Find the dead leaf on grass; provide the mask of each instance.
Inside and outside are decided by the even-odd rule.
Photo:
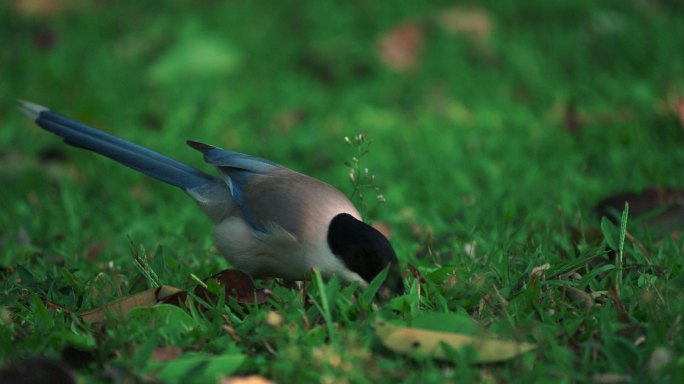
[[[226,298],[233,297],[239,304],[262,304],[266,302],[268,298],[267,292],[263,289],[256,289],[253,280],[246,274],[238,270],[232,269],[227,269],[209,278],[214,279],[225,291]],[[198,285],[194,291],[195,295],[209,302],[216,302],[217,296],[202,285]]]
[[[157,347],[153,349],[152,354],[150,358],[150,361],[160,362],[173,360],[179,358],[183,353],[183,349],[178,347],[170,346],[165,346],[163,347]]]
[[[680,88],[672,87],[667,93],[663,99],[659,102],[658,109],[661,114],[668,116],[672,116],[676,117],[678,121],[681,128],[684,129],[684,93]]]
[[[182,291],[180,289],[170,286],[162,286],[157,288],[152,288],[136,294],[121,298],[103,306],[87,311],[81,314],[83,321],[87,323],[94,323],[96,324],[105,322],[109,316],[124,316],[132,310],[136,308],[145,307],[149,307],[164,302],[164,300]]]
[[[576,303],[583,309],[587,311],[593,307],[594,303],[591,295],[583,291],[573,287],[565,286],[563,288],[563,292],[566,297],[572,301]]]
[[[15,12],[25,15],[32,16],[49,16],[58,13],[66,8],[67,4],[64,0],[12,0],[12,6]]]
[[[419,358],[429,357],[427,358],[445,359],[449,358],[449,350],[460,350],[470,347],[475,354],[472,363],[488,363],[508,360],[537,348],[535,344],[467,335],[448,332],[440,332],[422,329],[405,327],[390,324],[379,319],[376,323],[376,333],[384,345],[391,350]]]
[[[673,357],[674,357],[672,352],[668,347],[659,346],[654,349],[649,360],[647,364],[648,369],[654,374],[658,374],[661,370],[665,366],[672,361]]]
[[[158,304],[170,304],[183,307],[187,302],[187,292],[171,286],[163,286],[153,288],[128,296],[124,297],[97,308],[92,309],[81,314],[83,321],[87,323],[92,323],[99,327],[110,317],[123,317],[134,309],[154,306]],[[252,280],[249,276],[238,270],[229,269],[212,276],[218,286],[224,289],[226,298],[233,297],[239,304],[264,304],[268,298],[268,291],[264,289],[256,289]],[[211,292],[205,286],[199,285],[194,290],[195,295],[209,303],[216,303],[218,299],[217,295]]]
[[[491,35],[494,26],[494,22],[490,13],[486,10],[481,8],[464,6],[456,6],[440,12],[437,16],[437,24],[445,31],[457,35],[463,35],[473,42],[480,45],[486,42]]]
[[[549,263],[545,263],[545,264],[538,266],[534,267],[530,273],[530,278],[539,278],[544,281],[544,272],[550,269],[550,265]]]
[[[632,377],[628,375],[619,374],[615,373],[604,373],[600,374],[593,375],[593,382],[600,384],[612,384],[625,383],[632,382]]]
[[[282,315],[274,311],[269,311],[266,316],[266,323],[270,326],[274,328],[278,328],[282,325],[283,321],[283,319]]]
[[[661,235],[675,231],[681,228],[684,223],[684,190],[667,187],[649,187],[638,193],[633,193],[629,192],[616,194],[605,199],[598,203],[596,207],[597,216],[602,217],[604,216],[616,222],[617,221],[615,212],[619,212],[625,207],[625,202],[629,202],[629,213],[631,218],[641,218],[645,219],[644,223],[647,228],[654,230]]]
[[[235,377],[223,378],[218,381],[218,384],[272,384],[273,382],[263,377],[256,375],[250,375],[252,376],[239,377]]]
[[[97,258],[101,255],[103,251],[109,247],[109,240],[105,240],[103,241],[90,244],[87,248],[87,259],[91,262],[95,262]]]
[[[577,133],[584,124],[584,119],[581,115],[575,102],[570,102],[565,106],[563,122],[564,127],[568,132],[573,133]]]
[[[378,42],[378,55],[383,63],[390,68],[398,72],[406,72],[415,68],[418,64],[424,43],[423,28],[418,23],[406,21],[382,35]]]

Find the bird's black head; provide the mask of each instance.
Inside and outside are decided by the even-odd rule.
[[[351,271],[355,272],[369,283],[375,277],[386,267],[390,265],[388,273],[384,286],[399,294],[403,293],[404,288],[397,257],[390,243],[379,231],[348,214],[342,213],[334,217],[330,223],[328,230],[327,239],[330,248],[335,255],[340,258]]]

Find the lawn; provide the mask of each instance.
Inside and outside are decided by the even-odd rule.
[[[684,378],[684,272],[684,54],[684,6],[675,1],[472,1],[458,6],[446,1],[414,2],[315,1],[225,2],[218,1],[110,2],[16,0],[0,3],[0,341],[0,382],[27,365],[26,380],[61,369],[84,382],[207,382],[245,376],[283,382],[681,382]],[[278,281],[256,281],[256,287],[270,290],[267,300],[249,304],[223,293],[206,302],[190,294],[190,305],[142,307],[95,325],[81,314],[161,284],[191,291],[199,285],[217,288],[209,277],[231,267],[211,244],[212,224],[183,192],[96,155],[67,145],[36,126],[15,108],[15,99],[29,100],[212,173],[212,169],[184,141],[192,139],[266,158],[329,183],[351,196],[367,220],[389,233],[405,274],[406,295],[371,302],[371,292],[332,279],[289,288]],[[405,330],[431,330],[444,341],[457,334],[535,346],[533,350],[494,362],[484,362],[479,348],[438,344],[439,353],[402,352],[387,343],[379,328],[388,323]],[[373,186],[356,191],[349,174],[361,132],[367,150],[356,169],[374,175]]]

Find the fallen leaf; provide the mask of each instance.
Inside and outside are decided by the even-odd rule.
[[[135,309],[152,307],[158,304],[169,304],[177,306],[184,306],[187,301],[187,292],[171,286],[163,286],[156,288],[152,288],[139,293],[124,297],[97,308],[92,309],[82,313],[81,317],[84,322],[96,324],[96,328],[100,327],[109,317],[121,317],[125,316]],[[256,289],[252,280],[249,276],[238,270],[229,269],[221,272],[212,277],[217,285],[225,290],[226,297],[231,297],[241,304],[262,304],[267,301],[269,292],[264,289]],[[210,303],[215,303],[218,297],[202,285],[198,285],[194,291],[195,295]]]
[[[382,62],[390,68],[398,72],[405,72],[413,69],[417,66],[423,46],[423,29],[419,24],[407,21],[392,29],[381,36],[378,42],[378,54]]]
[[[481,8],[462,6],[455,6],[439,13],[437,17],[437,23],[444,31],[458,35],[464,35],[472,41],[478,44],[483,44],[490,37],[494,23],[489,12]]]
[[[648,369],[654,374],[658,374],[662,368],[672,361],[673,357],[674,357],[672,352],[668,347],[659,346],[654,349],[649,360],[647,364]]]
[[[109,240],[105,240],[100,242],[94,243],[89,245],[87,249],[87,257],[88,261],[93,262],[95,261],[102,252],[104,250],[109,247]]]
[[[130,189],[130,193],[133,198],[144,207],[148,207],[152,201],[152,199],[149,194],[147,189],[145,188],[145,184],[141,183],[135,183]]]
[[[601,374],[595,374],[593,377],[593,382],[600,384],[614,384],[632,382],[632,377],[628,375],[619,374],[615,373],[603,373]]]
[[[684,94],[683,90],[677,87],[673,87],[668,89],[664,97],[658,102],[658,109],[661,114],[668,117],[673,116],[679,121],[680,128],[684,129]]]
[[[171,346],[165,346],[163,347],[155,347],[152,352],[150,359],[150,361],[159,362],[173,360],[181,356],[183,352],[182,348]]]
[[[14,10],[18,13],[31,16],[48,16],[57,13],[65,8],[65,2],[62,0],[14,0],[12,3]]]
[[[269,311],[266,316],[266,323],[270,326],[276,328],[280,327],[282,325],[283,319],[282,315],[278,313],[273,311]]]
[[[544,279],[544,272],[550,269],[550,265],[549,263],[545,263],[545,264],[538,266],[534,267],[530,273],[530,275],[529,273],[530,278],[535,278],[540,277],[538,278]]]
[[[148,307],[164,302],[165,299],[183,291],[177,288],[169,286],[162,286],[157,288],[152,288],[142,292],[116,300],[103,306],[87,311],[81,314],[82,320],[87,323],[103,323],[111,316],[118,316],[123,317],[135,308]]]
[[[562,288],[566,297],[575,302],[583,309],[587,311],[594,305],[594,303],[591,295],[574,287],[566,286]]]
[[[577,133],[580,129],[584,123],[582,116],[581,116],[575,103],[571,102],[565,106],[563,122],[564,128],[571,133]]]
[[[299,109],[293,110],[286,110],[282,111],[275,116],[274,120],[274,125],[280,133],[285,134],[289,133],[292,129],[306,120],[307,114],[305,110]]]
[[[684,223],[684,190],[667,187],[650,187],[645,189],[640,193],[633,193],[629,192],[616,194],[605,199],[598,203],[596,207],[596,212],[599,217],[605,217],[617,223],[619,215],[614,214],[623,210],[626,202],[629,202],[629,212],[630,218],[642,218],[647,228],[654,230],[661,235],[675,231],[680,229]]]
[[[0,322],[2,325],[6,325],[10,324],[13,320],[13,317],[11,312],[5,307],[0,307]]]
[[[268,295],[264,289],[256,289],[252,279],[246,274],[238,270],[232,269],[227,269],[209,278],[214,279],[225,292],[226,298],[231,297],[241,304],[262,304],[267,301]],[[208,302],[213,303],[217,301],[217,296],[202,285],[198,285],[194,291],[195,295]]]
[[[383,344],[390,350],[416,357],[430,357],[440,359],[448,359],[448,349],[457,350],[471,347],[475,355],[471,358],[473,363],[486,363],[503,361],[511,359],[536,348],[532,343],[493,339],[448,332],[440,332],[422,329],[405,327],[390,324],[379,319],[375,325],[377,334]]]
[[[273,382],[263,377],[255,375],[240,377],[235,377],[223,378],[219,380],[218,384],[272,384]]]

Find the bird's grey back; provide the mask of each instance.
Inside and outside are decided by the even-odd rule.
[[[280,226],[297,237],[303,237],[313,240],[313,236],[325,235],[330,221],[337,214],[346,212],[360,219],[358,212],[348,198],[338,190],[326,183],[288,169],[279,167],[262,174],[255,174],[251,176],[249,182],[244,186],[245,198],[245,209],[248,209],[253,219],[264,224],[271,222]]]

